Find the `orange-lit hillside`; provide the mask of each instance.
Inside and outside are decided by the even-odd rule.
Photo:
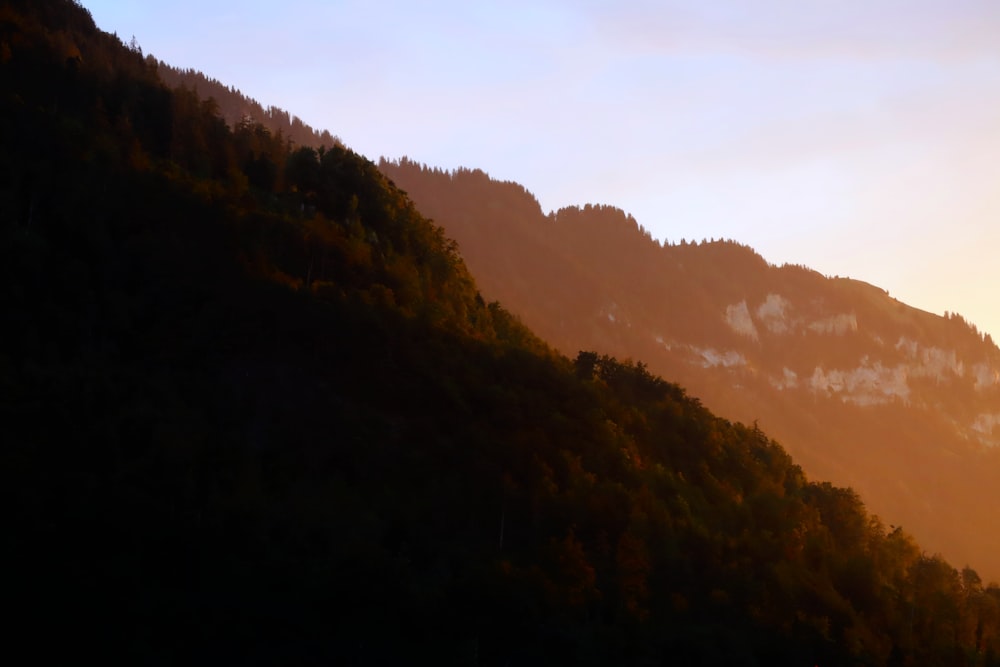
[[[92,656],[122,664],[778,664],[1000,664],[1000,590],[969,569],[926,554],[905,531],[878,522],[854,491],[808,479],[786,452],[760,429],[717,418],[682,388],[635,364],[592,352],[565,358],[553,352],[497,303],[484,300],[452,241],[368,160],[339,145],[322,150],[293,146],[254,122],[230,127],[211,104],[161,83],[153,63],[96,27],[74,1],[31,1],[0,5],[0,124],[18,129],[0,143],[0,362],[0,478],[11,512],[3,532],[9,653],[43,664],[62,664]]]
[[[855,280],[828,278],[800,266],[773,267],[748,247],[728,241],[678,243],[661,246],[621,211],[608,207],[567,208],[545,216],[532,196],[517,184],[496,182],[480,171],[444,172],[404,161],[380,163],[382,170],[412,196],[418,207],[453,236],[484,294],[507,305],[533,330],[568,355],[585,348],[645,361],[653,371],[682,384],[719,414],[748,423],[757,422],[785,446],[810,476],[854,487],[879,516],[916,534],[925,548],[961,563],[974,563],[992,579],[1000,579],[1000,507],[994,486],[1000,469],[1000,349],[957,316],[940,317],[904,305],[877,288]]]

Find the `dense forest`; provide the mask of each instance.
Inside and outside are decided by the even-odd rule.
[[[54,662],[57,656],[145,664],[405,664],[1000,665],[1000,588],[923,551],[902,529],[883,525],[851,490],[808,480],[783,449],[759,429],[715,417],[683,389],[652,374],[643,364],[591,352],[561,357],[496,303],[482,299],[453,242],[368,160],[341,146],[302,147],[250,120],[230,127],[211,101],[161,81],[156,63],[96,28],[87,10],[71,0],[9,0],[0,5],[0,371],[3,486],[13,512],[1,539],[7,562],[8,635],[38,663]]]

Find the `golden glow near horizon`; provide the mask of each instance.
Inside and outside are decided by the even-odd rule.
[[[622,207],[660,239],[732,238],[752,246],[772,263],[802,263],[829,275],[851,276],[883,287],[899,300],[933,312],[955,311],[1000,340],[1000,261],[1000,4],[994,0],[763,1],[605,2],[542,1],[497,3],[430,2],[426,3],[296,0],[283,3],[122,3],[117,0],[83,0],[100,27],[128,40],[133,33],[146,51],[179,67],[193,67],[263,102],[287,109],[371,158],[406,156],[438,167],[480,167],[496,178],[519,181],[539,198],[544,209],[591,202]]]

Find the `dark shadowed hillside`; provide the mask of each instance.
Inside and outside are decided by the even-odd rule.
[[[906,306],[879,289],[856,280],[827,278],[800,266],[773,267],[748,247],[727,241],[660,246],[631,218],[611,207],[568,208],[545,216],[530,193],[517,184],[493,181],[481,171],[444,172],[405,161],[380,163],[380,168],[412,197],[419,208],[453,236],[484,294],[505,303],[533,330],[568,355],[585,348],[646,361],[652,370],[683,384],[721,414],[748,423],[755,421],[785,445],[810,475],[854,487],[884,519],[913,531],[927,547],[1000,578],[1000,504],[995,485],[1000,470],[1000,349],[957,316],[941,317]]]
[[[784,450],[759,429],[715,417],[697,400],[641,365],[586,351],[570,359],[557,355],[496,303],[484,301],[452,242],[366,159],[342,147],[297,148],[259,124],[228,125],[211,104],[161,81],[153,64],[95,27],[88,13],[73,1],[0,3],[0,127],[17,128],[0,145],[0,478],[11,515],[0,538],[5,560],[8,652],[40,665],[95,660],[114,664],[553,665],[743,664],[1000,665],[1000,589],[923,551],[905,531],[881,524],[852,490],[808,480]]]

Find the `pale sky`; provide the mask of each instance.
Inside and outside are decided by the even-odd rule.
[[[282,107],[373,160],[403,156],[444,169],[481,168],[495,178],[520,182],[540,200],[544,211],[591,202],[622,207],[661,240],[731,238],[751,246],[772,263],[802,263],[827,275],[851,276],[878,285],[900,300],[935,313],[957,312],[1000,342],[1000,51],[1000,0],[561,0],[449,1],[275,0],[136,2],[124,0],[82,0],[100,27],[128,41],[134,34],[145,51],[178,67],[193,67],[268,105]]]

